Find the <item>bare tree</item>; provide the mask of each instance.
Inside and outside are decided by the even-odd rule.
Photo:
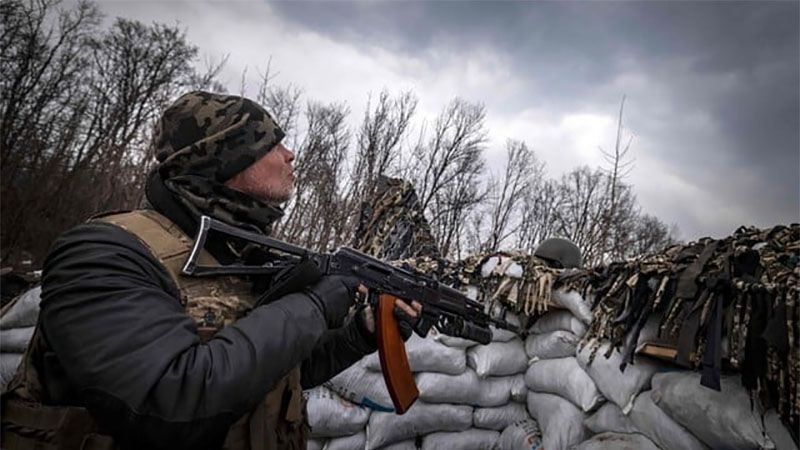
[[[521,218],[517,211],[524,201],[524,194],[531,189],[543,172],[543,168],[536,158],[534,153],[524,142],[509,140],[506,144],[506,162],[503,174],[499,180],[495,179],[491,181],[491,192],[490,196],[491,206],[489,213],[491,219],[488,237],[482,246],[484,251],[497,251],[503,242],[512,235],[518,232],[521,224]]]
[[[400,151],[400,146],[408,130],[417,105],[417,98],[410,92],[403,92],[395,98],[391,98],[388,91],[384,90],[379,95],[376,103],[373,107],[370,99],[360,128],[357,135],[357,144],[354,165],[354,169],[351,174],[354,197],[360,200],[371,198],[375,191],[376,182],[381,175],[390,175],[393,164],[397,161]]]
[[[460,99],[454,99],[437,118],[431,135],[426,141],[421,135],[420,142],[412,151],[412,167],[410,172],[418,193],[422,207],[428,215],[433,232],[438,241],[443,254],[450,255],[458,246],[455,241],[461,238],[460,230],[469,212],[480,201],[482,194],[478,188],[479,178],[485,169],[482,152],[486,142],[485,117],[485,107],[480,104],[472,104]]]
[[[107,30],[99,30],[99,11],[87,1],[59,11],[57,2],[33,1],[29,3],[9,2],[3,4],[2,57],[4,63],[3,94],[0,100],[2,141],[0,150],[4,212],[2,216],[2,255],[4,262],[14,263],[23,249],[31,253],[37,261],[43,257],[57,234],[100,210],[130,208],[138,204],[149,163],[147,143],[154,121],[166,103],[198,77],[191,65],[197,51],[177,28],[157,24],[146,26],[138,22],[119,19]]]
[[[341,180],[350,139],[350,132],[345,124],[349,109],[343,104],[329,104],[309,103],[306,109],[305,116],[308,125],[303,142],[296,150],[295,171],[297,175],[295,195],[287,207],[287,215],[277,233],[288,240],[313,249],[324,250],[339,244],[340,235],[338,231],[344,226],[348,214],[355,213],[346,209],[342,198],[343,186]]]
[[[623,95],[620,106],[615,144],[613,153],[605,151],[601,146],[600,150],[609,166],[607,170],[609,179],[607,186],[609,192],[607,196],[608,203],[606,210],[598,254],[604,257],[609,256],[613,259],[614,255],[607,255],[609,248],[609,239],[620,240],[620,236],[614,237],[610,235],[618,231],[614,226],[614,222],[619,219],[620,207],[619,203],[621,186],[623,186],[623,181],[632,169],[633,161],[628,156],[633,136],[629,136],[626,144],[622,145],[623,117],[624,105],[626,97]]]

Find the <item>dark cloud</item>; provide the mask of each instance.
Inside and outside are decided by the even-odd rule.
[[[510,114],[535,104],[547,106],[556,115],[564,112],[613,109],[622,93],[637,95],[638,111],[629,109],[628,124],[656,144],[644,150],[718,199],[720,204],[740,207],[753,217],[740,220],[763,224],[800,220],[800,2],[366,2],[348,3],[278,2],[273,8],[282,19],[353,46],[377,46],[406,57],[424,60],[433,67],[446,63],[435,58],[437,48],[465,56],[478,47],[504,54],[516,79],[527,86],[525,94],[490,106]],[[647,82],[641,90],[632,92],[617,78],[624,74],[640,75]],[[697,219],[686,219],[694,233]]]

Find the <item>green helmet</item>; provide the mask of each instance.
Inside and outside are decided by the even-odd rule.
[[[549,265],[560,268],[580,268],[582,265],[582,256],[581,251],[574,243],[567,239],[559,238],[548,238],[539,244],[534,253],[535,256],[546,261]]]

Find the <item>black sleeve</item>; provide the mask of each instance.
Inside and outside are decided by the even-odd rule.
[[[77,227],[61,237],[45,263],[41,309],[41,325],[47,340],[64,369],[69,381],[95,416],[129,447],[150,448],[219,448],[230,425],[262,399],[277,381],[309,356],[326,330],[325,320],[320,312],[304,294],[292,294],[255,310],[248,316],[223,329],[206,344],[200,342],[194,321],[186,314],[178,299],[177,289],[165,269],[133,235],[108,224],[90,224]]]
[[[366,355],[377,350],[374,336],[368,336],[356,319],[351,319],[346,325],[338,329],[327,331],[312,352],[311,356],[303,361],[301,382],[303,389],[309,389],[317,386],[327,381],[359,360]]]

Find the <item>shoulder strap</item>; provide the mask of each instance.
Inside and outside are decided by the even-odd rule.
[[[109,223],[125,230],[137,237],[164,266],[179,289],[183,297],[185,284],[188,280],[182,276],[181,270],[194,242],[175,224],[164,216],[153,210],[137,210],[95,218],[94,220]],[[211,254],[202,249],[199,258],[200,263],[214,265],[218,264]]]

